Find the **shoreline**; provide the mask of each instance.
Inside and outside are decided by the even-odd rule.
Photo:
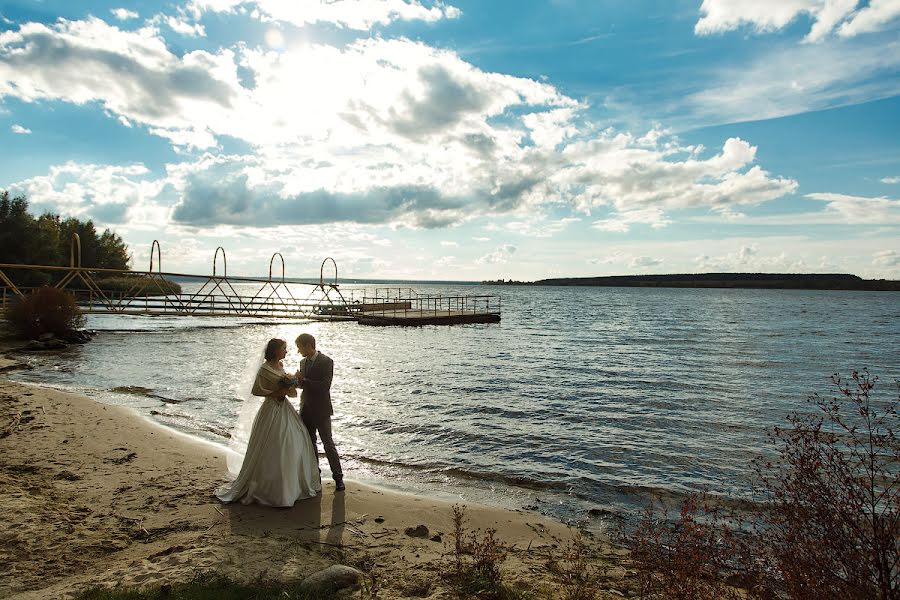
[[[63,598],[91,585],[147,585],[187,581],[195,570],[217,570],[244,582],[263,574],[278,581],[296,580],[337,562],[368,557],[383,586],[379,598],[405,597],[398,591],[425,577],[439,590],[439,574],[451,536],[453,502],[387,489],[348,479],[347,492],[335,494],[332,481],[323,481],[323,494],[286,509],[220,503],[212,494],[225,478],[225,452],[219,446],[156,422],[129,407],[101,404],[89,397],[0,377],[0,476],[5,493],[0,494],[0,510],[5,516],[0,533],[0,595],[24,599]],[[573,536],[566,525],[536,513],[465,502],[468,529],[497,528],[500,540],[529,552],[512,552],[503,569],[514,584],[527,590],[545,583],[536,567],[552,548],[565,545]],[[624,587],[626,551],[600,539],[592,541],[608,567],[611,588]],[[410,537],[405,530],[425,525],[429,537]],[[0,374],[14,361],[3,358]]]

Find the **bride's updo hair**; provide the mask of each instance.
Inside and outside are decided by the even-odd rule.
[[[277,353],[282,347],[286,347],[286,341],[278,338],[274,338],[269,340],[266,346],[264,354],[265,360],[270,361],[276,359]]]

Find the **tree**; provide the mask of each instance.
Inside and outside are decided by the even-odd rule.
[[[73,217],[63,219],[58,215],[47,212],[36,218],[28,213],[28,201],[24,196],[10,197],[8,191],[1,191],[0,196],[0,263],[25,264],[41,264],[57,266],[69,266],[72,235],[78,233],[81,246],[81,266],[90,268],[127,269],[129,260],[128,248],[120,236],[108,229],[99,234],[92,220],[82,221]],[[12,272],[7,274],[19,285],[36,286],[51,283],[53,276],[48,272]]]

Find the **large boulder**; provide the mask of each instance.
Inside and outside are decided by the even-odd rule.
[[[314,594],[328,594],[343,589],[357,586],[363,574],[358,570],[352,567],[336,564],[315,573],[306,578],[300,585],[301,591]]]

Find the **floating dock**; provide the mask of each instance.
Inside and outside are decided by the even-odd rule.
[[[433,296],[417,294],[413,289],[398,290],[398,295],[372,296],[365,296],[359,301],[350,302],[346,306],[347,314],[352,316],[359,324],[373,326],[412,326],[466,324],[471,323],[495,323],[501,321],[501,302],[499,296],[487,295]],[[333,307],[329,307],[321,317],[325,318],[335,316]]]

